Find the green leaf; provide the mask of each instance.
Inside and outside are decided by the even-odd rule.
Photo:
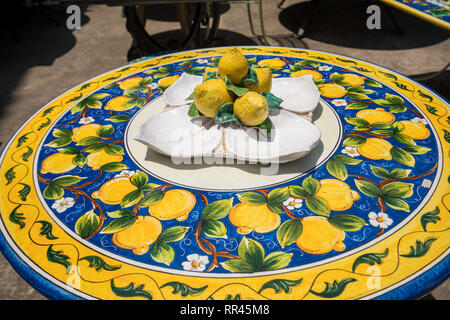
[[[52,133],[52,136],[56,138],[71,138],[73,134],[72,131],[73,130],[65,129],[54,129]]]
[[[192,118],[194,118],[199,117],[204,115],[197,109],[197,108],[195,103],[193,101],[190,105],[188,112],[188,116]]]
[[[407,254],[400,254],[400,256],[408,258],[418,258],[423,256],[428,252],[430,247],[433,242],[437,240],[437,238],[429,238],[422,242],[418,240],[417,240],[415,246],[410,246],[410,252]]]
[[[319,192],[321,186],[319,181],[310,176],[303,180],[302,185],[303,188],[307,193],[311,195],[315,195],[318,191]]]
[[[94,233],[96,231],[100,224],[100,218],[95,214],[93,210],[87,212],[78,219],[75,225],[75,229],[77,233],[81,238],[86,239],[90,238]]]
[[[380,71],[378,71],[388,78],[396,80],[398,80],[396,76],[392,74],[386,72]]]
[[[375,185],[367,181],[361,180],[355,180],[355,184],[360,191],[366,195],[370,197],[374,197],[377,198],[382,196],[382,191]]]
[[[416,145],[415,140],[406,135],[401,133],[395,133],[393,136],[394,139],[400,143],[408,145]]]
[[[84,138],[78,142],[77,141],[77,145],[84,146],[89,146],[96,143],[100,141],[101,138],[96,136],[92,136]],[[58,140],[60,140],[59,138]]]
[[[194,288],[187,285],[183,283],[175,281],[171,282],[169,282],[165,284],[160,287],[161,289],[169,286],[173,288],[172,294],[176,294],[180,293],[181,297],[186,297],[190,295],[194,296],[199,294],[203,292],[208,286],[208,285],[198,288]]]
[[[335,82],[342,82],[344,80],[344,76],[340,74],[335,72],[336,73],[334,73],[330,75],[330,79]]]
[[[264,290],[269,289],[273,289],[275,292],[277,294],[283,291],[287,294],[291,293],[292,289],[290,288],[297,286],[302,282],[303,278],[296,280],[281,279],[277,279],[271,280],[267,282],[262,286],[258,292],[259,293],[260,293]]]
[[[258,82],[257,74],[255,69],[253,67],[249,67],[249,70],[247,76],[243,79],[239,85],[239,86],[243,86],[248,82],[255,84],[259,83]]]
[[[119,209],[112,212],[107,212],[107,214],[110,218],[114,218],[130,217],[134,216],[134,214],[132,210],[126,209]]]
[[[267,197],[267,200],[270,202],[277,203],[281,203],[287,200],[290,196],[289,188],[288,187],[284,187],[282,188],[278,188],[271,191],[269,193]]]
[[[409,153],[402,149],[400,148],[395,147],[391,148],[390,153],[393,159],[402,164],[410,167],[414,167],[415,165],[415,160],[413,156]]]
[[[222,222],[215,220],[210,219],[212,220],[204,220],[201,227],[202,230],[206,236],[216,238],[226,238],[227,233],[228,231],[226,227]]]
[[[331,216],[328,218],[328,222],[337,228],[344,231],[358,231],[366,224],[365,220],[357,216],[349,214],[338,214]]]
[[[332,284],[328,283],[330,282],[325,282],[325,288],[322,292],[318,292],[311,290],[309,291],[312,293],[320,297],[327,298],[333,298],[339,296],[344,291],[346,287],[349,283],[357,281],[356,279],[352,278],[347,278],[340,281],[334,280]]]
[[[348,176],[347,168],[346,167],[344,163],[338,159],[334,158],[330,159],[326,164],[327,171],[333,176],[341,180],[345,180]]]
[[[334,159],[338,160],[345,164],[350,165],[357,165],[361,163],[362,161],[361,159],[357,159],[344,154],[339,154],[335,156]]]
[[[450,143],[450,132],[446,131],[448,130],[443,129],[444,133],[444,138],[446,141],[446,142]]]
[[[390,182],[392,183],[385,184],[381,189],[383,197],[388,196],[388,197],[405,198],[410,197],[413,193],[413,188],[414,184],[401,182]]]
[[[205,207],[202,213],[202,219],[205,220],[213,220],[211,219],[217,220],[227,216],[232,206],[233,199],[231,198],[229,199],[219,200],[212,203]]]
[[[369,106],[370,102],[366,102],[362,101],[360,102],[356,102],[349,104],[345,107],[345,109],[356,110],[360,110],[365,109]]]
[[[280,203],[276,202],[269,201],[267,204],[268,209],[271,211],[280,215],[284,214],[284,212],[283,208]]]
[[[264,92],[260,94],[263,95],[266,99],[268,103],[269,110],[273,110],[279,108],[280,106],[283,101],[283,99],[276,97],[276,96],[269,92]]]
[[[165,243],[161,242],[155,242],[150,252],[152,259],[160,263],[166,264],[168,266],[171,264],[175,256],[175,252],[171,246]]]
[[[148,175],[141,171],[137,171],[132,177],[131,175],[130,181],[133,185],[139,188],[148,183]]]
[[[118,172],[126,169],[129,167],[125,164],[120,162],[112,162],[105,164],[99,169],[108,172]]]
[[[431,149],[426,147],[415,145],[409,145],[401,148],[407,152],[412,154],[419,155],[428,153]]]
[[[380,253],[370,253],[364,254],[358,257],[354,262],[352,268],[352,272],[355,272],[357,266],[364,263],[364,264],[368,264],[372,266],[375,264],[381,264],[383,258],[387,257],[389,250],[387,247],[384,252]]]
[[[265,121],[264,119],[264,122],[254,128],[258,128],[259,132],[265,136],[265,137],[270,138],[271,136],[271,131],[273,127],[273,124],[269,117],[267,117]]]
[[[108,234],[115,233],[128,228],[130,227],[136,222],[137,218],[133,216],[125,216],[114,220],[101,230],[100,234]]]
[[[438,206],[436,206],[435,210],[433,210],[423,214],[421,217],[421,223],[422,227],[425,232],[427,231],[427,224],[430,223],[436,224],[436,222],[442,219],[439,216],[440,210]]]
[[[49,240],[55,240],[59,238],[57,237],[55,237],[52,233],[52,224],[46,221],[40,220],[41,221],[36,221],[36,223],[40,223],[41,225],[40,231],[40,235],[44,236]]]
[[[125,114],[122,114],[118,115],[114,115],[109,118],[105,119],[105,121],[109,121],[118,123],[123,122],[125,122],[131,119],[131,116]]]
[[[240,87],[232,83],[232,81],[226,77],[225,78],[225,83],[227,90],[231,91],[239,97],[243,96],[243,95],[249,91],[249,89],[244,87]]]
[[[85,260],[89,262],[89,267],[91,268],[95,268],[96,271],[100,271],[102,269],[108,271],[113,271],[117,270],[121,268],[121,266],[113,266],[108,264],[101,258],[97,256],[91,255],[93,256],[86,256],[82,258],[78,259],[81,261]]]
[[[23,161],[27,162],[32,153],[33,153],[33,149],[31,147],[27,146],[27,151],[22,154],[21,157]]]
[[[264,249],[260,243],[252,239],[244,237],[238,247],[238,255],[250,265],[252,266],[255,271],[261,270],[264,261],[265,253]]]
[[[105,149],[104,148],[108,145],[106,142],[99,142],[101,143],[96,143],[86,148],[84,148],[84,152],[91,153],[95,153]]]
[[[399,134],[394,134],[393,131],[387,130],[373,130],[372,133],[375,134],[380,135],[384,137],[390,137],[394,135],[394,139],[396,135],[397,135]]]
[[[385,100],[389,101],[392,105],[401,105],[405,102],[404,101],[401,97],[394,95],[390,94],[386,94],[385,96]]]
[[[404,130],[404,126],[401,122],[395,121],[391,126],[394,132],[396,133],[400,132]]]
[[[426,94],[419,89],[418,92],[421,97],[426,99],[430,102],[434,101],[432,100],[434,99],[430,96]]]
[[[64,189],[61,187],[57,185],[51,183],[44,189],[43,194],[44,198],[52,200],[57,200],[63,197],[64,195]]]
[[[75,156],[72,161],[73,161],[74,164],[81,168],[82,167],[87,163],[87,159],[83,154],[79,154]]]
[[[400,198],[390,197],[385,196],[384,198],[383,196],[383,202],[384,200],[385,204],[394,209],[403,211],[408,212],[410,211],[410,208],[408,203]]]
[[[437,111],[438,111],[437,108],[434,107],[427,104],[425,104],[426,107],[428,112],[436,116],[438,116]]]
[[[64,255],[62,250],[58,251],[53,250],[53,245],[50,245],[47,250],[47,259],[51,262],[59,264],[65,267],[66,269],[66,273],[69,273],[70,270],[72,265],[70,262],[70,258],[68,256]]]
[[[234,123],[240,124],[240,123],[239,119],[235,116],[233,112],[233,108],[234,104],[232,102],[228,102],[219,107],[216,112],[215,123],[218,124],[223,124],[235,122]]]
[[[125,195],[120,204],[122,208],[124,208],[132,206],[136,204],[142,199],[144,195],[142,190],[138,189],[136,190],[134,190]]]
[[[9,220],[13,223],[18,224],[21,230],[24,226],[25,228],[25,223],[22,221],[25,219],[23,215],[24,214],[17,211],[17,210],[23,205],[19,204],[12,210],[9,216]]]
[[[145,298],[149,300],[152,300],[152,294],[148,291],[143,290],[144,286],[144,284],[140,285],[136,287],[135,286],[134,282],[132,282],[128,285],[124,287],[116,287],[114,283],[114,279],[111,279],[110,284],[112,292],[113,291],[116,296],[128,298],[133,297],[141,297]]]
[[[124,154],[124,150],[122,146],[112,144],[108,144],[104,146],[104,150],[107,154],[114,155],[122,155]]]
[[[47,119],[46,122],[41,123],[39,127],[38,126],[37,131],[39,131],[48,126],[49,124],[50,126],[51,120],[49,118],[45,118]]]
[[[65,176],[61,176],[53,180],[51,183],[60,186],[71,186],[78,183],[83,180],[87,178],[83,177],[76,176],[69,175]]]
[[[391,128],[392,124],[387,122],[374,122],[376,123],[372,123],[371,126],[376,129],[387,129]]]
[[[264,261],[261,270],[264,271],[278,270],[283,268],[287,266],[290,262],[292,258],[293,254],[291,253],[287,253],[279,251],[271,253],[264,259]]]
[[[350,92],[349,92],[345,95],[351,99],[360,100],[366,99],[370,99],[366,94]]]
[[[310,196],[302,187],[296,185],[292,185],[288,187],[290,188],[289,189],[290,193],[293,197],[304,198]]]
[[[18,183],[24,187],[19,191],[18,192],[19,197],[22,201],[26,201],[27,197],[31,190],[30,186],[26,184],[22,183]]]
[[[223,268],[231,272],[248,273],[252,273],[256,271],[253,266],[252,266],[248,263],[246,261],[239,259],[231,259],[219,264],[223,267]]]
[[[353,136],[346,138],[343,142],[343,144],[344,146],[357,147],[365,144],[366,142],[366,138],[361,136]]]
[[[276,235],[277,239],[281,246],[283,248],[295,242],[300,236],[302,232],[303,228],[303,226],[300,220],[291,219],[283,223],[279,228]]]
[[[386,100],[382,99],[375,99],[371,101],[377,104],[382,106],[389,107],[393,106],[394,105],[390,102]]]
[[[71,143],[72,141],[72,139],[70,138],[59,138],[50,142],[45,145],[46,146],[54,148],[57,148],[65,146]]]
[[[185,236],[187,232],[189,229],[189,227],[175,226],[177,227],[172,227],[165,230],[161,233],[157,239],[158,244],[159,243],[163,243],[174,242],[182,240]]]
[[[148,207],[158,203],[164,198],[165,193],[161,190],[155,190],[149,193],[148,193],[144,196],[140,205],[140,207]]]
[[[354,117],[352,118],[345,118],[346,122],[347,122],[354,125],[361,127],[370,127],[370,123],[367,121],[366,120]]]
[[[408,169],[408,170],[397,168],[395,169],[393,169],[390,174],[390,178],[395,179],[400,179],[408,177],[411,170]]]
[[[79,150],[77,148],[73,147],[68,147],[64,148],[58,149],[58,152],[65,154],[67,154],[74,155],[79,154]]]
[[[366,79],[365,82],[366,85],[373,87],[377,87],[381,88],[383,86],[378,82],[370,79]]]
[[[33,132],[29,132],[23,135],[18,138],[16,148],[17,146],[17,148],[21,146],[29,139],[28,136],[28,135],[32,133]]]
[[[389,172],[387,170],[383,168],[370,165],[371,170],[373,173],[375,175],[382,178],[389,179],[391,178],[391,176]]]
[[[305,199],[306,206],[313,212],[320,215],[325,216],[329,216],[330,212],[327,202],[323,199],[319,197],[315,196],[312,196]]]
[[[97,132],[97,135],[101,137],[105,137],[111,135],[115,131],[114,127],[110,124],[106,125],[105,125],[99,128]]]
[[[261,205],[266,203],[267,201],[266,197],[262,194],[257,192],[243,192],[245,193],[241,193],[237,194],[239,201],[249,203],[255,205]]]

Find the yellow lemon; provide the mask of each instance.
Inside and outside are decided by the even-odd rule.
[[[272,69],[278,69],[284,67],[286,64],[287,63],[279,58],[275,58],[273,59],[266,59],[260,60],[257,64],[260,66],[264,67],[268,67]]]
[[[121,202],[125,195],[137,189],[137,187],[132,184],[128,176],[121,176],[112,179],[106,182],[96,191],[92,192],[92,197],[96,199],[100,199],[103,203],[112,205],[121,203]]]
[[[218,68],[212,67],[205,67],[205,71],[203,77],[203,81],[204,81],[206,77],[209,72],[218,72]]]
[[[183,221],[187,219],[190,211],[195,207],[196,201],[195,196],[190,192],[185,190],[179,189],[173,189],[165,192],[163,199],[159,202],[149,207],[148,210],[151,215],[161,220],[166,220],[175,219],[179,221]]]
[[[326,84],[322,84],[317,86],[319,89],[322,95],[329,98],[340,98],[344,96],[347,92],[345,88],[342,86],[335,84],[328,83]]]
[[[344,211],[349,209],[353,206],[353,202],[360,199],[360,195],[355,191],[350,189],[349,185],[339,180],[335,179],[324,179],[320,181],[320,190],[316,195],[327,201],[329,209],[335,211]]]
[[[226,87],[224,81],[217,79],[210,79],[196,86],[194,90],[194,101],[199,111],[204,115],[211,118],[215,118],[217,109],[225,103],[234,101]]]
[[[218,66],[219,73],[221,78],[228,77],[230,81],[237,85],[247,76],[249,69],[248,61],[239,49],[233,47],[227,50],[227,52],[223,55],[219,61]]]
[[[245,86],[246,87],[250,90],[253,91],[260,93],[265,92],[270,92],[272,85],[272,72],[270,68],[255,68],[256,73],[257,77],[257,84],[251,83],[252,82],[247,82]]]
[[[86,124],[79,127],[74,128],[72,131],[72,139],[74,142],[78,142],[84,139],[85,138],[93,136],[98,136],[97,133],[98,129],[102,126],[99,124],[92,123],[90,124]]]
[[[120,155],[116,155],[118,154],[112,155],[107,153],[103,150],[101,150],[101,151],[93,153],[91,153],[86,157],[87,161],[87,165],[91,167],[94,170],[98,170],[102,166],[105,164],[112,162],[121,162],[124,156]]]
[[[391,160],[392,158],[390,151],[393,146],[387,141],[380,138],[367,138],[365,144],[357,147],[358,152],[363,156],[369,159],[376,160]]]
[[[122,81],[118,81],[117,83],[121,89],[125,90],[136,86],[139,86],[140,81],[144,78],[141,77],[133,77]]]
[[[313,80],[316,81],[320,80],[324,77],[323,76],[320,72],[313,70],[298,70],[300,71],[296,71],[290,74],[290,77],[299,77],[307,75],[313,75]]]
[[[234,113],[239,120],[245,125],[250,126],[255,126],[261,124],[268,117],[269,111],[268,103],[266,98],[260,94],[252,91],[249,91],[241,97],[235,100],[233,109]]]
[[[341,75],[345,78],[342,81],[347,83],[348,85],[353,86],[360,86],[364,84],[365,84],[365,79],[367,78],[353,74],[343,74]]]
[[[108,101],[104,108],[106,110],[121,111],[125,111],[133,108],[137,105],[131,104],[126,104],[133,99],[125,96],[118,96],[113,98]]]
[[[276,229],[280,224],[281,220],[279,214],[270,211],[266,204],[260,205],[254,205],[244,202],[243,202],[236,205],[230,210],[229,217],[230,222],[237,227],[237,232],[241,234],[247,234],[253,231],[260,233],[267,233],[272,231]]]
[[[180,77],[180,75],[173,75],[175,76],[171,76],[163,78],[158,81],[158,85],[163,88],[165,89],[167,88],[177,81]]]
[[[333,251],[331,250],[340,251],[345,250],[345,245],[343,242],[345,238],[345,233],[341,230],[336,228],[328,222],[327,218],[316,216],[305,217],[302,221],[303,230],[300,236],[296,241],[296,243],[301,250],[311,254],[323,254]]]
[[[60,153],[56,153],[47,157],[42,161],[40,173],[44,174],[49,173],[58,174],[62,173],[67,172],[75,168],[77,166],[73,163],[73,159],[77,156],[76,155]]]
[[[393,123],[395,120],[395,116],[381,108],[380,108],[373,109],[368,109],[357,112],[356,117],[365,120],[369,122],[369,124],[378,123]]]
[[[149,249],[149,245],[153,244],[161,233],[162,231],[162,227],[161,222],[157,219],[153,217],[147,216],[138,216],[136,222],[128,228],[113,234],[112,241],[116,246],[126,249],[131,249],[134,254],[141,255],[146,253]]]
[[[428,138],[430,135],[430,131],[426,126],[426,125],[420,122],[416,123],[411,121],[400,121],[404,128],[400,133],[409,136],[410,138],[420,140]]]

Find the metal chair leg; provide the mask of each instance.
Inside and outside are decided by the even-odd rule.
[[[247,1],[247,8],[248,18],[250,26],[251,32],[255,37],[259,38],[264,45],[269,45],[265,31],[265,29],[263,17],[263,6],[262,1],[264,0],[259,0],[259,17],[260,21],[261,35],[256,34],[254,28],[251,11],[250,1]]]
[[[278,6],[276,7],[281,8],[284,3],[286,0],[282,0],[278,5]]]
[[[315,9],[320,1],[321,0],[310,0],[309,7],[309,9],[299,29],[296,34],[298,38],[303,38],[305,34],[309,21]]]

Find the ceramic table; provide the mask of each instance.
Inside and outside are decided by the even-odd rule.
[[[450,31],[450,2],[447,0],[380,0],[383,2],[405,12],[416,16],[424,20],[434,24],[449,31]]]
[[[22,125],[2,149],[0,171],[0,247],[7,260],[28,283],[49,298],[63,299],[415,299],[425,294],[448,277],[450,268],[449,246],[450,242],[449,146],[450,140],[449,104],[435,92],[392,70],[354,58],[319,51],[276,47],[240,47],[250,63],[270,66],[274,77],[298,77],[311,74],[322,95],[312,120],[322,131],[321,143],[306,157],[279,166],[275,172],[262,175],[264,165],[249,163],[178,163],[149,149],[134,139],[138,127],[165,107],[163,92],[184,73],[202,75],[207,67],[215,67],[227,48],[215,48],[182,52],[144,59],[113,70],[82,83],[51,101]]]

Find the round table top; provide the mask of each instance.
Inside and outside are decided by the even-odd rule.
[[[203,75],[206,67],[214,68],[227,48],[215,48],[181,52],[139,60],[84,82],[51,101],[19,128],[2,150],[0,161],[0,179],[3,186],[0,195],[0,248],[15,270],[34,287],[49,298],[68,299],[410,299],[419,297],[447,278],[450,270],[449,246],[450,242],[449,147],[450,139],[449,104],[435,92],[396,72],[358,59],[314,50],[273,47],[240,47],[251,66],[270,66],[274,77],[298,77],[311,74],[321,93],[321,101],[312,119],[322,132],[321,144],[306,157],[288,164],[280,164],[276,174],[263,176],[260,164],[174,164],[170,158],[158,154],[133,139],[139,125],[164,107],[163,91],[185,73]]]

